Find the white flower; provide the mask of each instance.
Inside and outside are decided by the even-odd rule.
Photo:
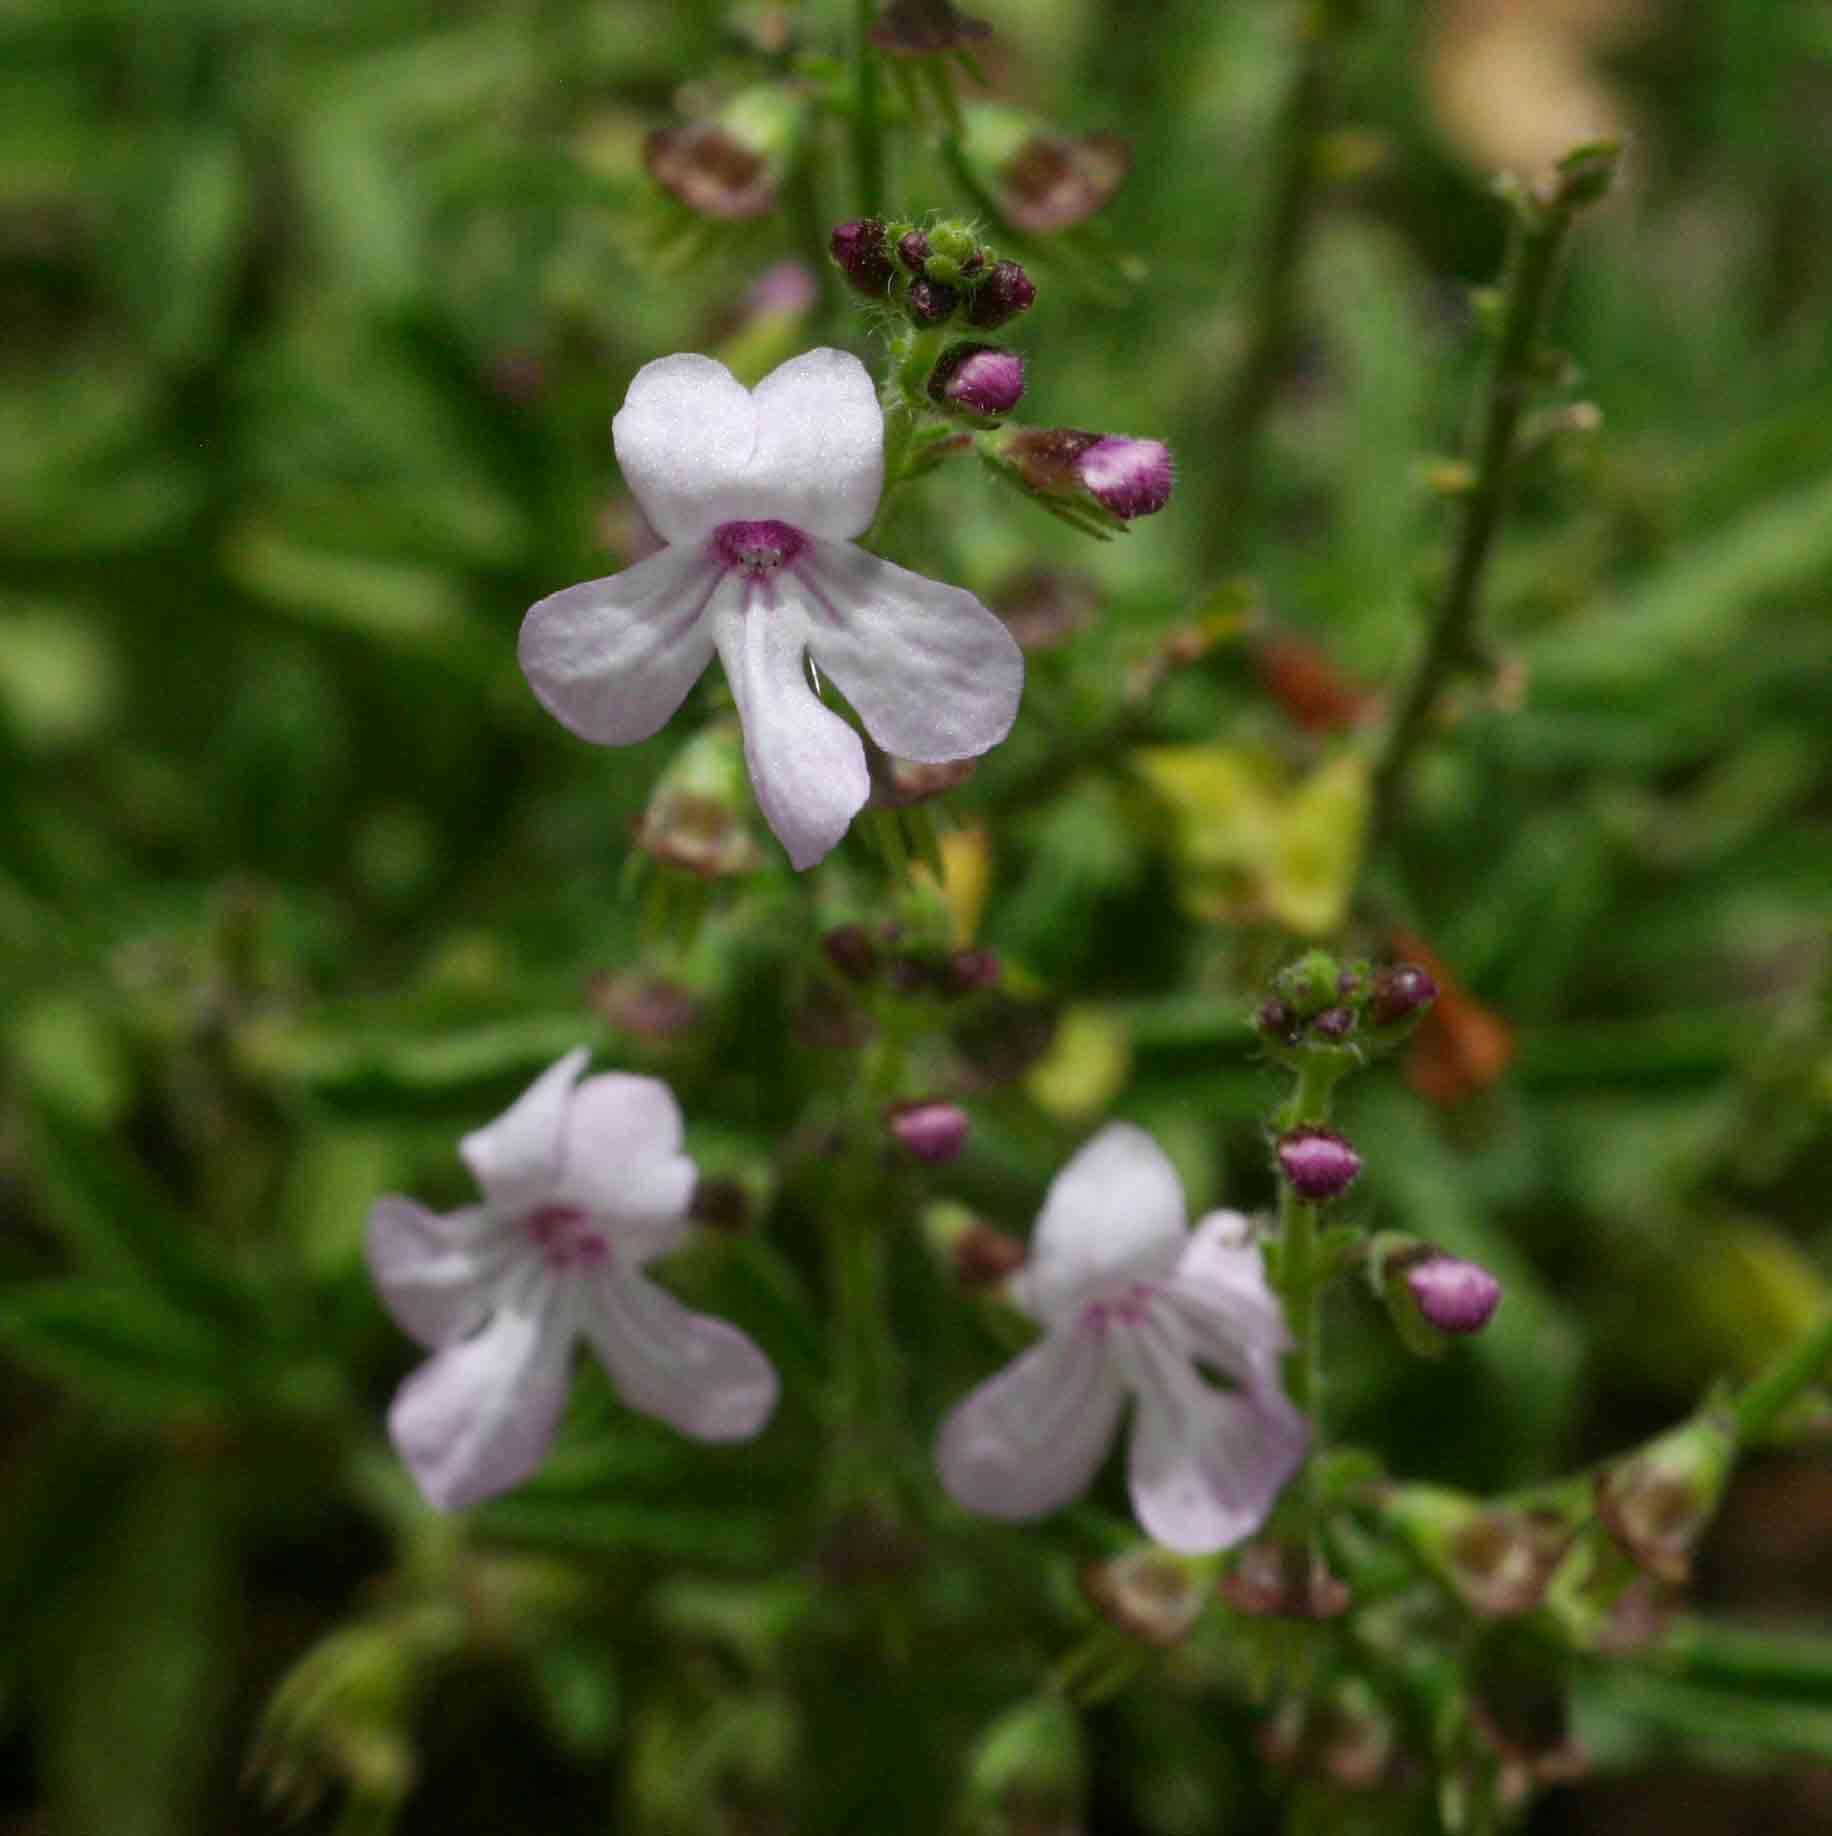
[[[717,361],[690,353],[659,359],[638,371],[612,427],[623,478],[666,547],[622,573],[553,593],[529,610],[520,633],[520,663],[539,701],[570,730],[593,743],[622,746],[649,738],[670,719],[717,649],[742,719],[747,764],[764,816],[799,870],[811,866],[836,845],[871,789],[859,736],[818,700],[805,673],[807,656],[840,688],[877,744],[896,757],[935,764],[981,755],[1007,735],[1022,688],[1022,656],[1002,623],[972,595],[887,563],[852,544],[871,524],[883,486],[883,416],[869,378],[855,357],[820,348],[782,365],[749,392]]]
[[[693,1313],[640,1273],[644,1264],[685,1242],[696,1170],[683,1154],[680,1112],[667,1086],[653,1079],[611,1073],[579,1081],[589,1054],[580,1048],[550,1067],[499,1120],[461,1140],[460,1154],[485,1195],[483,1203],[442,1217],[403,1197],[384,1197],[371,1211],[366,1248],[377,1287],[399,1325],[435,1353],[403,1382],[388,1413],[391,1438],[430,1503],[454,1510],[517,1485],[534,1471],[549,1445],[565,1405],[575,1339],[588,1340],[624,1403],[699,1439],[744,1440],[759,1432],[773,1411],[779,1390],[772,1366],[748,1337],[724,1321]]]
[[[1137,1519],[1159,1543],[1185,1554],[1209,1553],[1237,1543],[1257,1528],[1304,1457],[1309,1428],[1280,1388],[1278,1361],[1290,1340],[1245,1219],[1227,1211],[1210,1214],[1190,1233],[1177,1174],[1149,1134],[1117,1123],[1095,1135],[1053,1181],[1032,1239],[1030,1260],[1009,1285],[1013,1300],[1046,1327],[1045,1337],[960,1403],[942,1425],[937,1446],[938,1467],[948,1493],[969,1510],[1013,1521],[1041,1518],[1089,1486],[1112,1441],[1129,1395],[1135,1404],[1127,1474]],[[1204,1379],[1197,1366],[1206,1366],[1232,1384],[1224,1390]]]

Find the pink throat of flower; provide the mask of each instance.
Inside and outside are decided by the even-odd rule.
[[[739,571],[752,580],[765,580],[792,562],[807,548],[807,537],[791,525],[775,520],[727,522],[714,529],[711,539],[715,552],[727,568]]]
[[[598,1265],[607,1258],[608,1247],[602,1235],[592,1227],[586,1213],[570,1207],[551,1205],[534,1210],[524,1221],[524,1227],[545,1262],[554,1270],[568,1270]]]
[[[1124,1289],[1088,1303],[1083,1312],[1083,1323],[1092,1330],[1103,1333],[1110,1325],[1129,1326],[1140,1324],[1149,1312],[1155,1292],[1151,1284],[1135,1282]]]

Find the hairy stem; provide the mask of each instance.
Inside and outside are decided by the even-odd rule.
[[[1287,1364],[1287,1386],[1291,1401],[1310,1421],[1312,1437],[1306,1471],[1309,1486],[1323,1448],[1322,1402],[1323,1398],[1321,1297],[1325,1277],[1317,1256],[1321,1206],[1301,1199],[1289,1181],[1281,1182],[1278,1274],[1280,1291],[1294,1348]],[[1313,1059],[1299,1066],[1296,1089],[1278,1114],[1277,1125],[1281,1132],[1302,1126],[1321,1126],[1327,1122],[1338,1068]]]
[[[1477,656],[1475,637],[1484,572],[1505,515],[1520,423],[1534,388],[1538,334],[1563,244],[1577,210],[1589,196],[1575,184],[1561,184],[1547,197],[1521,200],[1503,288],[1502,323],[1487,382],[1480,437],[1449,574],[1433,613],[1425,641],[1400,693],[1373,768],[1367,851],[1370,856],[1389,835],[1400,808],[1406,774],[1429,727],[1432,710],[1449,679]]]

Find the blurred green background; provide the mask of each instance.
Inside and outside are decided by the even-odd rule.
[[[630,824],[720,684],[642,749],[594,752],[541,715],[513,663],[516,623],[534,597],[622,564],[630,536],[607,421],[641,362],[710,349],[753,374],[810,343],[869,341],[820,251],[858,202],[841,122],[854,7],[619,0],[12,0],[0,27],[0,1360],[0,1831],[17,1836],[390,1827],[417,1832],[952,1829],[970,1744],[1074,1636],[1083,1533],[936,1529],[917,1569],[863,1582],[818,1509],[818,1174],[791,1139],[838,1103],[851,1060],[797,1035],[819,926],[880,910],[882,870],[863,839],[802,881],[780,862],[710,893],[631,874]],[[1320,202],[1297,279],[1297,337],[1248,452],[1220,435],[1243,352],[1297,14],[1272,0],[981,0],[996,31],[958,95],[1131,143],[1132,173],[1099,218],[1061,237],[1017,237],[1041,295],[1012,338],[1031,358],[1027,418],[1168,439],[1180,466],[1169,510],[1096,548],[961,464],[904,494],[888,552],[999,603],[1023,569],[1077,569],[1099,609],[1071,644],[1034,655],[1019,731],[948,804],[1010,996],[981,1034],[1057,1026],[1043,1075],[974,1087],[975,1147],[956,1169],[888,1191],[887,1217],[947,1194],[1021,1231],[1052,1169],[1095,1121],[1121,1113],[1157,1130],[1200,1205],[1271,1198],[1258,1117],[1276,1093],[1245,1021],[1263,975],[1340,916],[1350,871],[1326,775],[1355,753],[1346,713],[1403,659],[1449,526],[1430,468],[1456,446],[1480,367],[1467,290],[1496,274],[1506,222],[1486,183],[1603,132],[1631,137],[1626,182],[1579,230],[1551,327],[1602,427],[1535,447],[1487,597],[1502,672],[1419,762],[1409,818],[1349,941],[1422,940],[1460,991],[1404,1068],[1359,1080],[1346,1122],[1370,1163],[1360,1213],[1481,1258],[1509,1288],[1496,1328],[1450,1367],[1408,1367],[1369,1307],[1332,1321],[1332,1409],[1398,1471],[1486,1490],[1527,1482],[1628,1443],[1768,1357],[1823,1304],[1832,1218],[1832,15],[1774,0],[1368,0],[1333,61]],[[460,1200],[453,1141],[576,1041],[675,1084],[700,1164],[750,1187],[754,1230],[689,1257],[680,1281],[753,1329],[785,1370],[785,1419],[755,1451],[691,1449],[622,1416],[587,1375],[555,1463],[457,1537],[418,1511],[377,1427],[411,1350],[380,1313],[359,1258],[367,1203],[384,1188]],[[1832,1663],[1766,1721],[1666,1679],[1590,1689],[1579,1724],[1602,1778],[1544,1802],[1536,1828],[1832,1829]],[[1090,1830],[1165,1835],[1274,1827],[1238,1675],[1210,1653],[1092,1715]],[[1800,1623],[1832,1606],[1832,1483],[1822,1459],[1774,1455],[1745,1472],[1703,1566],[1705,1604]],[[649,180],[644,135],[763,84],[790,115],[774,209],[739,223],[695,219]],[[917,1433],[997,1356],[910,1231],[897,1251],[899,1336]],[[907,214],[970,207],[917,121],[892,136],[891,200]],[[630,978],[663,975],[697,1004],[687,1031],[657,1038]],[[809,298],[760,315],[746,289],[777,262],[806,263]],[[988,1056],[942,1015],[927,1064],[943,1079]],[[292,1715],[256,1741],[264,1704],[288,1674]]]

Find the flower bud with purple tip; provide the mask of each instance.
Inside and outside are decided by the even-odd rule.
[[[905,306],[911,320],[920,327],[929,328],[941,325],[951,317],[960,301],[960,291],[952,285],[920,277],[912,283],[905,298]]]
[[[1345,1137],[1328,1129],[1306,1126],[1289,1131],[1279,1139],[1275,1151],[1280,1170],[1300,1198],[1315,1204],[1337,1198],[1349,1188],[1361,1170],[1362,1159]]]
[[[886,1126],[893,1139],[916,1159],[931,1165],[948,1164],[959,1157],[970,1130],[969,1117],[956,1105],[939,1101],[925,1101],[897,1106],[888,1116]]]
[[[1424,1015],[1437,1000],[1439,991],[1433,977],[1423,968],[1409,962],[1381,968],[1375,973],[1367,1009],[1369,1021],[1376,1027],[1389,1028],[1414,1023]]]
[[[1437,1252],[1429,1252],[1406,1268],[1402,1279],[1423,1320],[1440,1332],[1464,1336],[1481,1330],[1493,1316],[1502,1298],[1501,1284],[1494,1275],[1476,1263]]]
[[[1041,497],[1077,499],[1103,517],[1122,523],[1159,511],[1169,500],[1175,479],[1170,450],[1160,441],[1071,429],[1010,428],[981,446],[994,464],[1008,470],[1026,490]]]
[[[1017,406],[1024,389],[1024,361],[1017,353],[989,344],[966,342],[950,346],[941,356],[928,379],[927,392],[932,402],[945,410],[985,418],[1001,417]]]

